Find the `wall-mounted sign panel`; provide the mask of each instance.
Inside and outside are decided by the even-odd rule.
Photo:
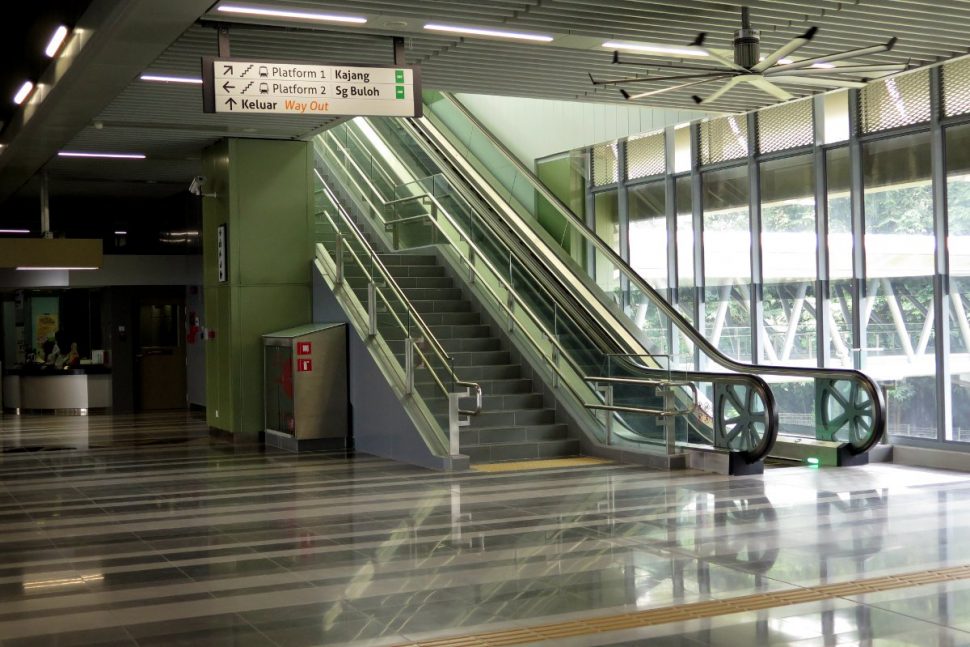
[[[412,66],[365,67],[203,57],[203,106],[205,112],[240,114],[261,114],[412,117],[421,116],[420,68]]]

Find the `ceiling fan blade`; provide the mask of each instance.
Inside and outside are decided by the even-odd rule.
[[[850,50],[797,61],[784,65],[772,67],[770,71],[779,73],[786,72],[811,66],[817,63],[825,63],[889,51],[893,48],[898,38],[894,37],[884,44]]]
[[[770,81],[774,83],[782,83],[814,87],[829,88],[862,88],[868,85],[864,82],[840,78],[818,77],[806,77],[791,75],[770,76]]]
[[[651,62],[626,60],[619,60],[618,52],[614,52],[612,64],[629,65],[659,69],[678,69],[694,71],[704,71],[718,73],[724,72],[723,69],[714,67],[688,64],[678,62],[674,63]]]
[[[793,99],[793,95],[761,76],[749,75],[737,77],[752,85],[756,88],[782,101],[787,101]]]
[[[720,79],[727,78],[727,75],[722,75],[718,76],[713,76],[699,80],[667,87],[632,95],[622,89],[620,91],[626,100],[634,100],[673,91],[687,87],[694,86]]]
[[[696,95],[693,97],[696,103],[700,105],[704,105],[715,102],[741,82],[744,77],[740,76],[735,76],[728,81],[712,94],[705,98],[702,98]]]
[[[837,66],[829,68],[813,68],[793,70],[786,72],[770,72],[766,73],[766,77],[771,77],[777,74],[786,75],[809,75],[813,76],[831,74],[849,74],[858,75],[872,73],[889,73],[905,71],[909,66],[906,64],[878,64],[876,65],[857,65]]]
[[[737,71],[747,72],[746,68],[737,64],[732,60],[720,54],[714,50],[702,47],[696,47],[692,45],[690,46],[707,55],[711,59],[720,63],[730,70]]]
[[[810,42],[817,31],[817,27],[813,26],[800,36],[793,39],[767,56],[752,68],[752,71],[759,73],[764,71],[776,64],[781,59],[791,54]]]
[[[587,73],[591,81],[594,86],[611,85],[621,85],[657,81],[662,81],[686,79],[707,78],[715,77],[722,78],[731,74],[727,72],[720,72],[678,75],[666,76],[646,76],[607,80],[595,80],[591,73]]]

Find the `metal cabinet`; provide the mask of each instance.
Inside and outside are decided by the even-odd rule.
[[[264,423],[266,445],[293,451],[346,448],[350,447],[347,348],[347,324],[310,324],[263,335],[264,355]]]

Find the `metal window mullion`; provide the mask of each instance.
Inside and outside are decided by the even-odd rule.
[[[824,140],[824,96],[818,96],[813,99],[815,143],[814,151],[815,195],[816,254],[816,275],[815,290],[817,365],[821,367],[829,366],[831,359],[830,346],[828,342],[830,332],[830,307],[829,298],[830,283],[828,238],[829,226],[826,150],[822,147]]]
[[[678,273],[678,239],[676,193],[676,179],[674,175],[675,143],[675,128],[670,126],[665,129],[664,136],[665,166],[664,193],[665,201],[664,210],[666,222],[667,240],[667,288],[668,299],[671,304],[679,305],[679,292],[680,281]],[[668,319],[666,327],[668,342],[667,348],[673,356],[673,345],[674,335],[672,321]]]
[[[586,149],[585,163],[587,180],[586,185],[586,195],[585,200],[586,204],[585,215],[586,227],[595,235],[596,231],[595,226],[595,197],[593,191],[595,183],[593,176],[593,161],[594,149],[590,147]],[[584,242],[587,273],[591,279],[596,280],[596,270],[595,247],[591,241],[587,240]]]
[[[942,111],[942,69],[937,67],[930,70],[931,129],[931,167],[935,245],[933,288],[934,294],[935,362],[936,372],[938,441],[951,440],[953,431],[952,416],[952,396],[950,364],[950,323],[948,299],[949,291],[948,211],[947,198],[946,146],[945,133],[940,122]]]
[[[761,327],[763,320],[763,262],[761,232],[760,168],[756,157],[757,145],[757,112],[749,112],[747,116],[748,145],[749,213],[750,256],[751,261],[750,272],[749,319],[751,327],[751,362],[761,363],[761,345],[764,341],[761,332]]]
[[[690,126],[691,148],[691,197],[693,233],[693,245],[694,289],[695,293],[694,304],[694,315],[695,327],[706,335],[705,324],[706,311],[705,296],[705,290],[706,280],[704,274],[703,242],[704,236],[703,211],[703,179],[699,169],[700,122],[695,122]],[[703,369],[700,363],[700,350],[695,343],[694,358],[694,366],[699,370]]]
[[[618,242],[619,248],[618,252],[622,259],[629,264],[630,260],[629,235],[629,211],[628,190],[626,185],[627,169],[626,160],[627,142],[624,140],[617,143],[617,171],[618,183],[616,188],[617,196],[617,221],[619,238]],[[630,302],[630,291],[629,277],[624,273],[620,273],[620,287],[621,307],[626,307]]]
[[[850,138],[849,142],[850,162],[850,186],[851,226],[853,237],[853,278],[851,290],[853,305],[852,327],[854,347],[860,349],[853,357],[853,367],[861,370],[865,344],[862,319],[863,313],[862,301],[865,294],[866,264],[865,243],[864,182],[862,164],[862,145],[859,139],[859,90],[849,90],[849,108]]]

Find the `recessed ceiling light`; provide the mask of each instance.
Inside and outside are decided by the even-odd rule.
[[[334,14],[310,11],[271,8],[255,5],[221,4],[215,9],[220,12],[229,13],[304,21],[325,22],[339,22],[361,24],[368,22],[366,18],[357,16]]]
[[[92,152],[70,151],[60,151],[58,154],[59,157],[96,158],[119,159],[145,159],[147,155],[140,153],[112,153]]]
[[[540,34],[483,28],[456,26],[432,23],[424,24],[424,29],[430,30],[493,37],[506,38],[542,42],[550,42],[555,39],[551,36]]]
[[[185,77],[168,75],[150,74],[140,74],[140,79],[144,81],[168,83],[197,84],[202,84],[203,82],[201,78],[191,77]]]
[[[52,58],[57,54],[68,33],[67,27],[63,25],[59,25],[52,35],[45,49],[45,53],[47,57]]]
[[[626,43],[611,41],[603,43],[602,47],[610,49],[617,49],[648,53],[663,54],[671,54],[675,55],[705,57],[710,56],[707,52],[698,48],[672,46],[660,44],[630,43]]]
[[[30,81],[25,81],[14,96],[14,103],[18,105],[22,104],[26,99],[34,88],[34,84]]]
[[[36,267],[28,266],[23,266],[15,268],[20,271],[69,271],[92,270],[97,270],[97,267],[54,267],[40,266]]]

